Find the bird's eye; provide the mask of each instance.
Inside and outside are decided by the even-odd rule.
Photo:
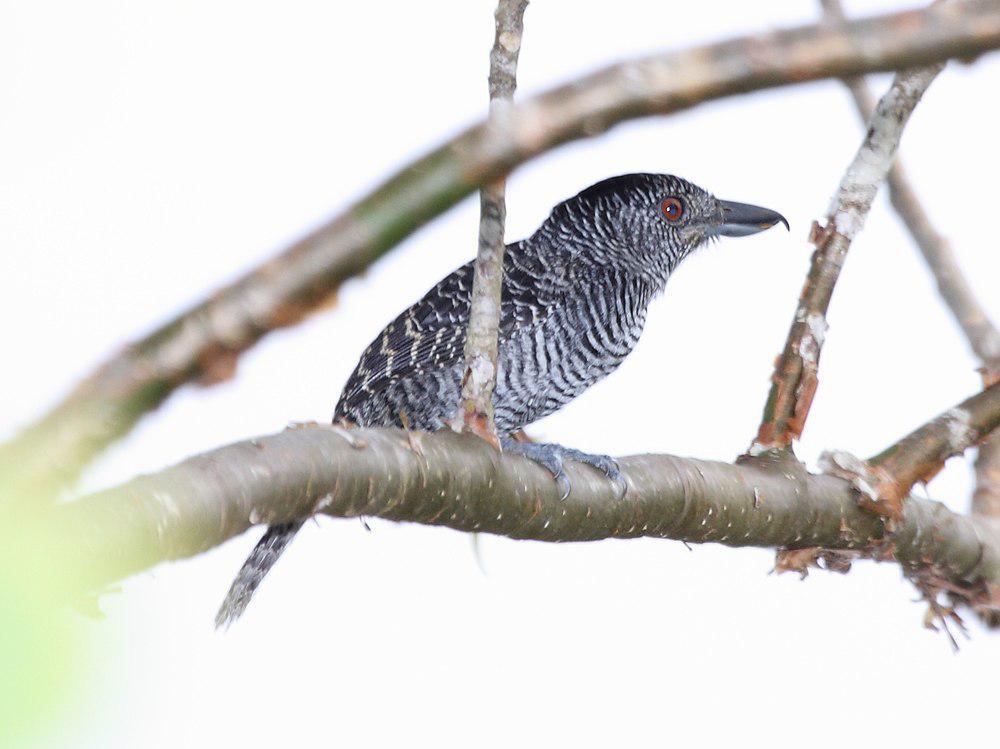
[[[662,202],[662,210],[667,219],[671,221],[677,221],[684,215],[684,206],[680,199],[673,197],[669,197]]]

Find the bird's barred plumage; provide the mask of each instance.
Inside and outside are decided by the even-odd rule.
[[[529,241],[507,246],[500,321],[497,383],[494,398],[496,426],[501,433],[509,433],[559,409],[590,385],[612,372],[638,342],[651,290],[617,270],[586,267],[544,268]],[[464,362],[465,329],[469,319],[473,266],[470,262],[453,272],[394,320],[365,350],[339,401],[334,418],[363,426],[407,425],[420,430],[437,430],[453,415],[458,402]],[[537,293],[533,273],[550,274],[553,282],[543,298]]]
[[[739,235],[754,233],[783,219],[775,212],[720,200],[691,183],[670,175],[636,174],[605,179],[555,207],[541,227],[528,239],[508,245],[505,252],[496,387],[494,393],[495,423],[503,436],[554,412],[617,368],[638,343],[650,301],[662,290],[672,270],[690,251],[719,234]],[[464,345],[472,295],[473,267],[471,261],[449,274],[389,324],[364,351],[339,400],[334,418],[362,426],[406,426],[422,430],[439,430],[456,412],[464,366]],[[240,614],[260,581],[301,523],[273,526],[244,566],[217,617],[217,623],[229,623]],[[614,462],[602,457],[592,462],[611,474]],[[548,452],[543,464],[558,472],[559,459]],[[587,459],[586,455],[573,451],[573,457]]]
[[[680,242],[661,245],[645,261],[631,252],[637,248],[627,228],[610,219],[633,206],[640,195],[643,203],[655,203],[685,187],[711,197],[679,179],[666,189],[660,175],[625,175],[600,182],[556,207],[544,225],[529,239],[508,245],[505,252],[496,388],[494,395],[496,429],[507,434],[557,410],[615,369],[638,343],[648,304],[684,253]],[[472,293],[473,267],[471,261],[447,276],[389,324],[365,350],[338,403],[335,417],[363,426],[409,425],[427,431],[441,428],[457,407],[463,370],[463,354]]]

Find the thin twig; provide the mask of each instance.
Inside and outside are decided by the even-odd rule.
[[[566,141],[600,134],[618,122],[649,115],[676,112],[713,99],[814,80],[888,70],[955,57],[973,57],[1000,46],[1000,8],[994,3],[960,3],[834,25],[826,23],[755,35],[618,64],[553,89],[514,107],[510,120],[510,137],[498,143],[480,123],[396,174],[340,216],[315,230],[290,248],[111,358],[44,416],[0,449],[0,501],[41,499],[74,482],[86,465],[185,382],[220,379],[231,372],[237,357],[270,331],[292,324],[328,301],[344,280],[360,272],[405,237],[479,187],[501,177],[520,164]]]
[[[844,176],[828,211],[825,226],[813,225],[810,237],[816,248],[783,352],[776,364],[771,388],[757,436],[748,452],[754,456],[770,450],[787,450],[802,433],[818,383],[818,366],[827,327],[826,315],[839,274],[853,239],[862,227],[878,189],[888,172],[908,118],[925,91],[943,67],[942,62],[922,68],[908,70],[897,74],[888,92],[882,97],[869,123],[867,134]]]
[[[887,177],[890,202],[910,233],[932,273],[941,296],[964,332],[969,345],[982,363],[987,384],[991,376],[1000,376],[1000,333],[975,295],[947,239],[937,232],[906,174],[898,156]],[[972,499],[972,511],[1000,518],[1000,433],[990,437],[980,446],[975,465],[976,485]],[[875,102],[868,85],[862,77],[855,76],[843,79],[863,121],[867,122],[874,112]],[[839,0],[820,0],[827,17],[842,23],[846,19]]]
[[[505,182],[501,179],[484,186],[480,192],[481,210],[478,245],[465,350],[466,369],[464,374],[457,426],[467,428],[498,446],[493,420],[492,396],[496,382],[504,250],[504,229],[506,217]],[[493,132],[493,137],[501,139],[507,137],[512,101],[516,86],[516,72],[523,31],[523,14],[528,4],[527,0],[499,0],[495,14],[496,22],[495,40],[491,51],[489,83],[490,107],[488,126]]]

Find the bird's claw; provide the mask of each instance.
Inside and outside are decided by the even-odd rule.
[[[611,464],[605,472],[605,474],[615,487],[616,500],[624,500],[628,492],[628,484],[624,476],[621,472],[616,461],[606,456],[600,456],[608,459]]]
[[[623,500],[627,493],[628,485],[615,459],[607,455],[593,454],[551,443],[542,443],[520,442],[512,440],[503,440],[503,450],[522,455],[545,467],[552,475],[559,487],[561,500],[567,499],[571,491],[571,484],[563,468],[565,459],[574,460],[591,466],[599,470],[615,485],[616,499]]]

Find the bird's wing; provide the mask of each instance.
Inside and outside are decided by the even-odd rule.
[[[354,372],[345,386],[337,412],[339,417],[351,412],[371,394],[378,392],[394,381],[425,372],[453,367],[463,358],[473,283],[473,263],[469,262],[448,275],[388,325],[364,351]],[[521,252],[518,244],[510,246],[505,254],[505,272],[499,336],[501,344],[515,332],[526,327],[541,324],[558,302],[559,290],[550,283],[548,288],[539,283],[538,260]]]

